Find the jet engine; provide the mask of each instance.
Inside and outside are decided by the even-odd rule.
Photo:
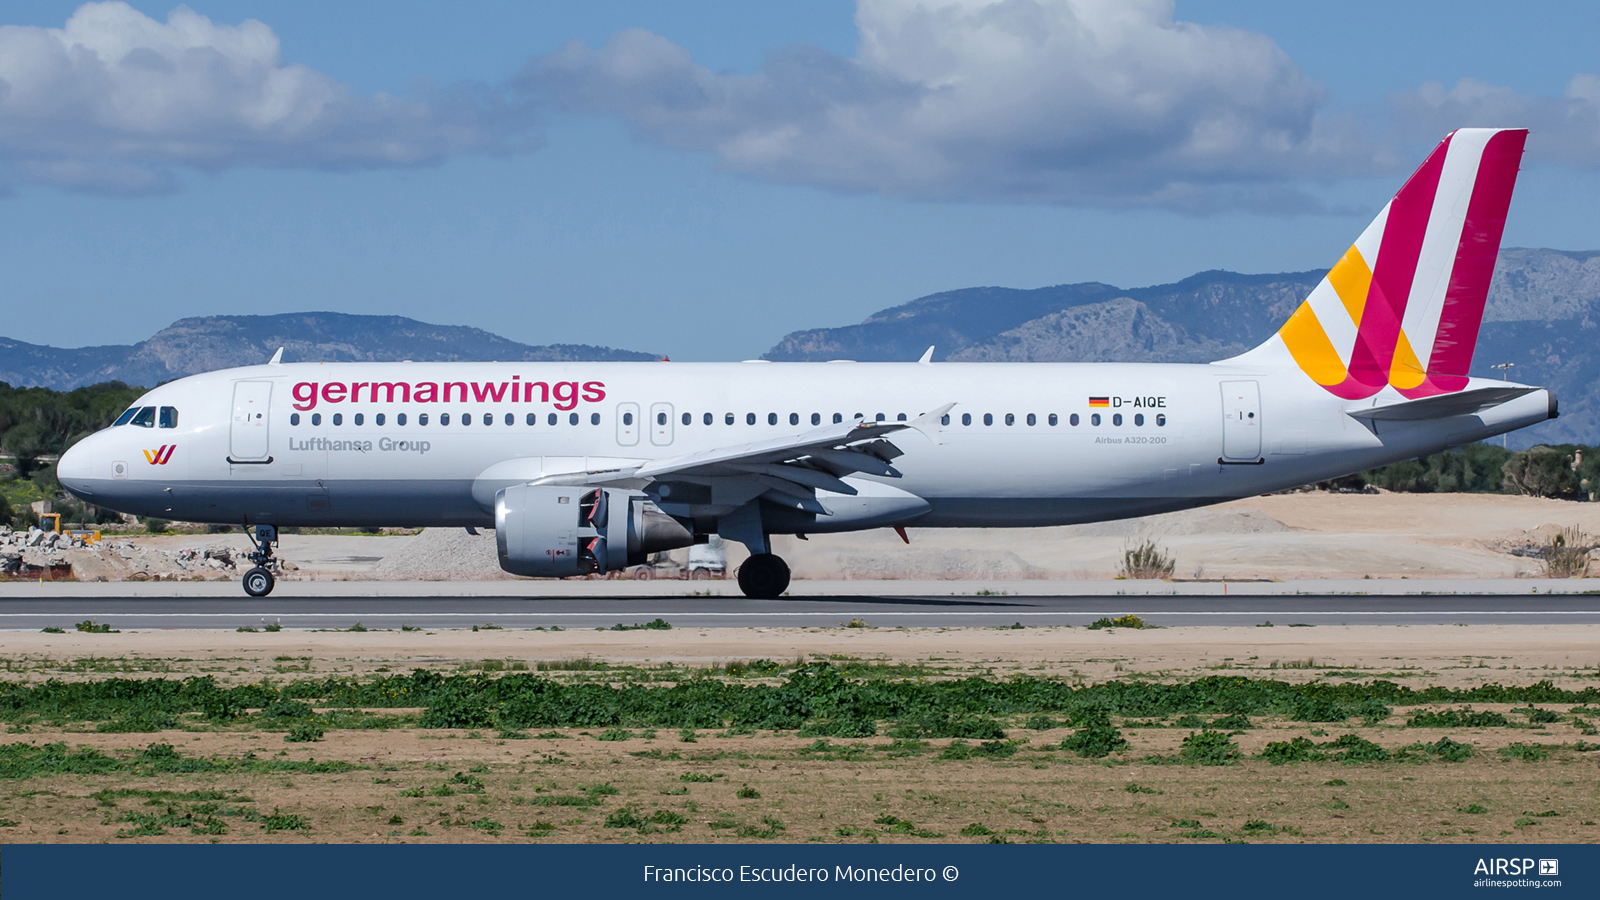
[[[495,496],[495,525],[499,563],[504,570],[517,575],[541,577],[562,577],[606,572],[644,563],[650,553],[693,545],[695,538],[689,529],[654,505],[643,493],[601,488],[524,484],[503,488]]]

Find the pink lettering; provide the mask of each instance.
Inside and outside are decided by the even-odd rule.
[[[316,405],[318,394],[318,383],[302,383],[295,384],[292,390],[293,397],[298,402],[293,405],[295,409],[305,411],[313,409]]]

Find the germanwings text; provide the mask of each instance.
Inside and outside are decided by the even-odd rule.
[[[574,409],[580,402],[599,403],[606,397],[604,382],[523,382],[518,375],[508,381],[483,383],[475,382],[300,382],[293,386],[294,409],[308,412],[321,402],[327,404],[368,402],[377,403],[443,403],[447,402],[506,403],[553,403],[555,409],[565,411]]]

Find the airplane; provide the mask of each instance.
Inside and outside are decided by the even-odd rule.
[[[94,505],[142,516],[245,526],[254,548],[243,588],[252,597],[270,593],[280,564],[274,553],[280,527],[366,525],[493,528],[501,568],[519,576],[566,577],[617,571],[717,534],[750,549],[737,581],[748,598],[778,598],[790,585],[790,569],[772,550],[771,537],[911,526],[965,528],[1053,526],[1156,514],[1281,490],[1441,451],[1557,417],[1557,398],[1545,389],[1468,374],[1527,131],[1465,127],[1446,136],[1271,339],[1242,355],[1208,364],[954,363],[923,359],[905,363],[438,362],[285,363],[280,349],[269,363],[185,377],[147,392],[111,426],[76,443],[58,461],[58,480],[73,494]]]

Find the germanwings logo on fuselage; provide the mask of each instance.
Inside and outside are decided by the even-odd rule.
[[[1462,129],[1447,136],[1277,333],[1300,369],[1335,396],[1351,400],[1371,397],[1388,385],[1410,399],[1458,391],[1465,387],[1527,131],[1521,129]]]
[[[155,450],[143,450],[144,455],[150,465],[166,465],[170,459],[176,446],[174,443],[173,445],[163,445]]]
[[[419,404],[438,403],[467,402],[501,404],[507,402],[523,404],[552,404],[555,409],[569,411],[583,402],[598,403],[606,399],[605,383],[597,381],[522,381],[519,374],[507,381],[491,382],[446,381],[432,382],[393,381],[389,382],[299,382],[292,386],[293,409],[310,412],[319,402],[327,404],[363,402],[363,391],[366,402]]]

